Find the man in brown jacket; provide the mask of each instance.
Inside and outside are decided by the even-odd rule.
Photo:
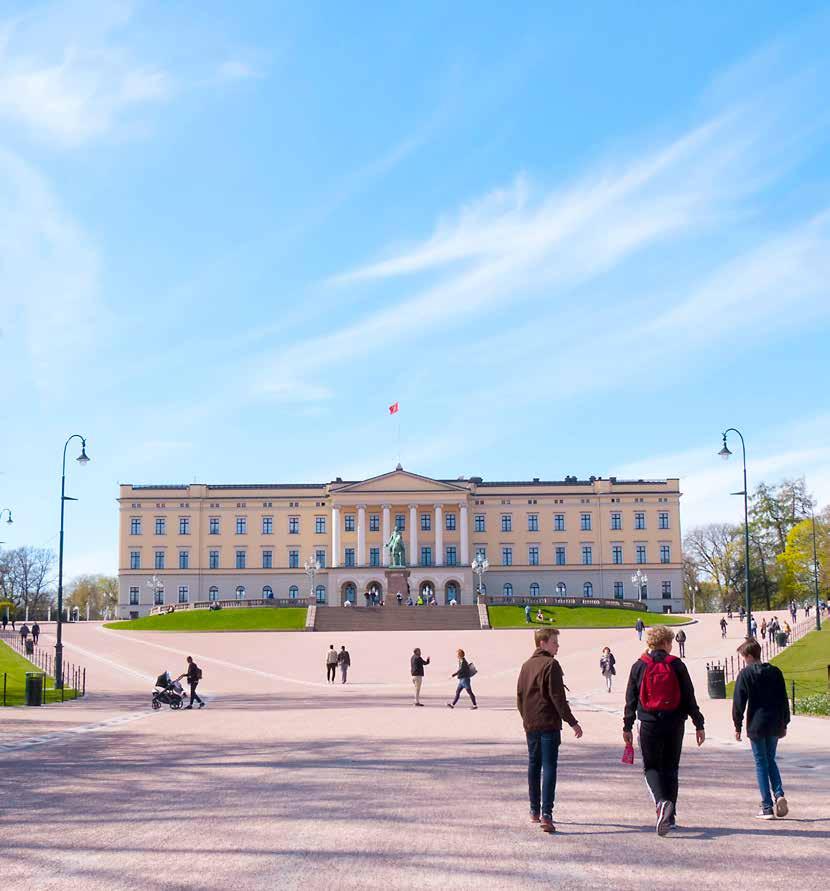
[[[561,667],[555,658],[559,648],[557,628],[539,628],[534,632],[535,650],[530,658],[522,666],[517,683],[517,707],[522,717],[528,745],[528,778],[531,822],[540,824],[543,831],[550,833],[556,831],[552,818],[555,790],[558,756],[563,720],[572,727],[577,739],[582,737],[583,731],[570,709],[566,698]]]

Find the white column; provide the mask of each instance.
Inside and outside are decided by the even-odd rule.
[[[461,551],[460,558],[461,565],[466,565],[470,563],[469,550],[469,538],[468,511],[466,503],[460,504],[460,547]]]
[[[337,507],[332,507],[332,553],[330,563],[331,568],[337,568],[339,564],[340,534],[340,509]]]
[[[442,507],[439,503],[434,509],[435,537],[435,558],[434,562],[436,566],[443,566],[444,562],[443,547],[443,512]]]
[[[419,560],[417,552],[418,531],[417,528],[417,505],[409,505],[409,520],[410,534],[409,538],[410,542],[409,547],[409,566],[418,565]]]
[[[366,507],[365,505],[358,505],[357,552],[357,564],[362,567],[366,565]]]
[[[384,504],[382,510],[382,535],[383,539],[382,546],[382,566],[389,566],[389,552],[385,546],[389,539],[391,533],[390,524],[390,505]]]

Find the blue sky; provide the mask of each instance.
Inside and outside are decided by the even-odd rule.
[[[91,464],[70,468],[67,573],[116,571],[117,483],[322,481],[390,471],[397,460],[397,427],[386,406],[399,400],[403,465],[425,475],[500,478],[626,475],[682,477],[684,525],[740,517],[739,467],[716,459],[721,429],[738,425],[748,438],[750,483],[803,473],[822,502],[830,501],[830,358],[830,111],[830,15],[819,3],[582,4],[578,10],[496,4],[135,3],[102,2],[60,4],[0,3],[0,346],[3,380],[0,506],[14,509],[16,524],[3,528],[6,545],[57,545],[61,446],[71,432],[87,435]]]

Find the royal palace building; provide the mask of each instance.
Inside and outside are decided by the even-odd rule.
[[[652,612],[682,611],[683,603],[678,479],[655,480],[604,478],[491,482],[481,478],[433,479],[398,469],[371,479],[323,483],[216,485],[120,485],[119,585],[121,617],[144,616],[157,606],[249,599],[315,601],[322,606],[363,605],[366,590],[391,598],[388,541],[395,527],[404,541],[407,590],[402,595],[434,594],[439,604],[474,602],[479,579],[473,572],[476,557],[489,565],[481,578],[483,590],[491,597],[512,597],[517,603],[540,597],[569,596],[644,601]]]

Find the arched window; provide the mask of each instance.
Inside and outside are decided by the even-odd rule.
[[[503,596],[510,599],[513,595],[513,587],[511,583],[505,583],[503,586]]]
[[[586,598],[592,598],[593,594],[593,587],[591,582],[586,582],[583,586],[583,596]]]
[[[529,591],[531,597],[538,597],[540,593],[540,588],[539,584],[534,582],[535,583],[531,583]]]
[[[316,598],[316,602],[320,604],[326,604],[326,588],[322,585],[318,585],[315,590]]]
[[[460,595],[458,583],[451,581],[445,585],[445,602],[448,606],[454,599],[456,603],[460,603]]]
[[[217,586],[212,586],[209,590],[209,601],[217,601],[219,598],[219,590]]]
[[[565,596],[567,590],[565,582],[559,582],[556,586],[556,594],[560,596]]]
[[[235,592],[236,594],[236,600],[243,600],[245,597],[245,587],[241,585],[238,585]]]
[[[289,589],[289,599],[297,599],[299,595],[299,590],[297,586],[292,585]]]
[[[262,590],[262,595],[263,599],[273,599],[274,595],[271,586],[265,585]]]

